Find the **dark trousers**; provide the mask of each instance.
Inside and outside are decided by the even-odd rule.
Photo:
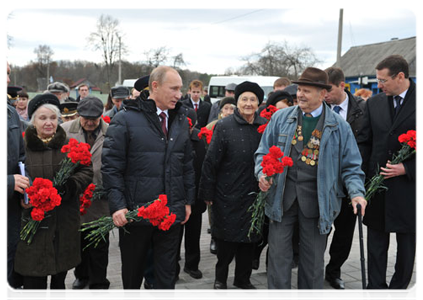
[[[390,237],[390,233],[382,232],[368,227],[368,239],[367,243],[368,251],[368,289],[406,289],[408,286],[412,276],[414,265],[416,246],[416,237],[415,233],[396,233],[397,246],[396,263],[395,261],[394,273],[390,282],[389,287],[386,282],[386,276],[388,257],[388,253]]]
[[[241,243],[229,242],[216,238],[217,248],[217,259],[218,259],[215,270],[215,280],[224,283],[228,282],[227,281],[229,266],[235,256],[235,272],[234,283],[239,284],[245,284],[250,283],[250,278],[252,271],[252,261],[254,254],[254,243]]]
[[[341,267],[348,258],[351,249],[354,233],[356,221],[356,216],[353,212],[352,206],[348,203],[351,201],[345,198],[342,200],[342,204],[340,213],[334,222],[334,226],[335,230],[333,236],[329,251],[330,256],[330,260],[326,268],[325,275],[327,280],[333,280],[337,278],[341,278]]]
[[[185,236],[184,244],[185,248],[185,268],[192,270],[198,270],[200,259],[200,240],[202,224],[202,213],[198,212],[193,212],[190,216],[189,220],[182,227],[180,238],[180,243],[184,234]]]
[[[175,224],[167,231],[160,230],[156,227],[150,226],[125,226],[126,233],[121,227],[119,230],[119,243],[121,255],[122,267],[122,280],[124,289],[140,289],[147,263],[148,250],[153,246],[154,276],[155,280],[154,289],[175,289],[175,281],[177,250],[179,243],[179,236],[181,228],[181,224]]]
[[[89,234],[90,231],[81,232],[81,262],[75,269],[74,273],[76,278],[89,281],[89,289],[109,289],[110,283],[107,277],[107,272],[109,249],[109,234],[105,235],[104,238],[96,247],[92,246],[82,251],[89,242],[84,238]]]
[[[47,276],[36,277],[30,276],[23,276],[23,283],[24,289],[47,289]],[[65,289],[65,279],[67,274],[67,271],[62,272],[51,276],[50,289]]]
[[[5,265],[5,278],[6,280],[4,288],[6,292],[5,299],[7,300],[11,300],[13,299],[12,292],[14,287],[13,284],[13,262],[15,258],[16,247],[10,248],[7,244],[7,239],[6,242],[6,255],[4,263]]]

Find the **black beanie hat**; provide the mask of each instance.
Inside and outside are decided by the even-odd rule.
[[[245,92],[250,92],[254,93],[257,97],[259,102],[259,106],[262,102],[264,97],[264,92],[260,86],[256,83],[248,81],[244,81],[236,86],[235,91],[235,98],[236,102],[237,102],[240,95]]]

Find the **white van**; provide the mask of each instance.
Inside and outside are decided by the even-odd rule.
[[[138,80],[136,79],[125,79],[122,84],[122,85],[127,87],[129,88],[133,88],[135,83]]]
[[[281,77],[273,76],[240,76],[233,75],[229,76],[215,76],[211,77],[208,87],[208,91],[212,104],[225,96],[225,85],[232,83],[239,84],[245,81],[256,82],[264,91],[264,103],[267,99],[267,95],[273,90],[273,85],[276,80]]]

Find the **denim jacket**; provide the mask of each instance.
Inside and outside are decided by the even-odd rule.
[[[361,168],[362,159],[355,139],[349,124],[327,106],[323,104],[325,111],[324,127],[320,144],[317,177],[318,200],[320,216],[318,225],[320,234],[328,234],[332,224],[340,211],[342,198],[345,197],[342,186],[346,186],[350,199],[359,196],[364,197],[365,192],[364,183],[365,176]],[[298,122],[298,106],[293,106],[276,112],[272,117],[263,135],[259,146],[255,154],[255,174],[258,180],[263,175],[261,165],[263,156],[269,152],[269,148],[274,145],[280,147],[285,156],[290,156],[291,144]],[[272,186],[269,190],[265,208],[266,215],[272,220],[280,222],[283,216],[282,199],[284,193],[287,170],[282,173],[275,175]]]

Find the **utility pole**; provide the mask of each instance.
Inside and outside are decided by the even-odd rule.
[[[339,19],[338,34],[337,53],[337,57],[336,66],[339,68],[341,68],[341,58],[342,44],[342,40],[343,22],[343,9],[340,9]]]
[[[118,77],[118,84],[120,85],[122,84],[121,75],[121,63],[122,65],[121,56],[121,38],[119,35],[117,36],[119,40],[119,60]]]

